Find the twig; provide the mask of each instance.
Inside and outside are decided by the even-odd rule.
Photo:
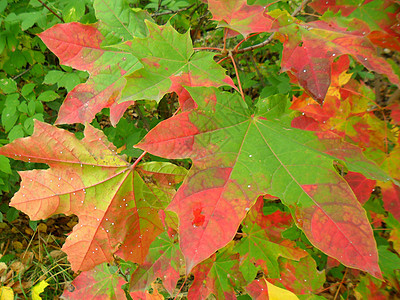
[[[192,49],[195,50],[212,50],[221,51],[219,52],[223,51],[223,49],[215,47],[196,47]]]
[[[275,31],[272,35],[267,38],[264,42],[251,46],[241,49],[237,50],[236,53],[242,53],[263,47],[271,42],[274,37],[275,33]]]
[[[400,89],[397,89],[389,98],[389,100],[387,102],[388,105],[398,102],[400,98]]]
[[[347,274],[348,268],[346,268],[345,272],[341,281],[338,288],[336,293],[334,297],[334,300],[336,300],[338,296],[342,285]]]
[[[160,12],[162,1],[162,0],[159,0],[158,3],[157,13],[159,10]]]
[[[148,122],[144,116],[144,115],[140,109],[140,106],[139,108],[138,106],[136,111],[140,119],[142,119],[144,128],[148,131],[150,130],[150,126]]]
[[[249,55],[250,59],[252,62],[258,76],[260,80],[263,87],[265,86],[264,78],[263,77],[258,67],[253,55]]]
[[[38,0],[38,2],[39,2],[46,8],[54,15],[58,18],[64,23],[65,23],[64,19],[60,16],[53,10],[45,4],[42,0]]]
[[[241,49],[238,50],[234,53],[241,53],[249,51],[263,47],[271,42],[275,35],[275,31],[272,35],[267,38],[264,42],[251,46]],[[299,7],[297,7],[293,13],[290,15],[293,17],[297,15],[307,4],[310,0],[304,0]]]
[[[201,16],[199,21],[192,34],[191,35],[194,42],[196,38],[198,33],[200,30],[202,25],[207,18],[207,16],[209,13],[208,9],[207,12]],[[201,4],[193,10],[193,12],[197,10],[201,5]],[[192,19],[192,16],[191,17]]]
[[[19,74],[11,78],[14,80],[22,76],[28,72],[32,69],[32,66],[28,66],[30,67],[28,68]]]
[[[185,8],[183,8],[173,11],[172,10],[159,13],[154,13],[150,16],[155,17],[165,15],[171,14],[175,14],[180,12],[188,10],[194,6],[196,4],[193,4]]]

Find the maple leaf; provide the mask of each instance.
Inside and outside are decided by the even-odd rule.
[[[188,292],[188,299],[207,299],[211,294],[215,295],[217,299],[236,299],[234,288],[237,285],[241,286],[244,282],[243,277],[239,270],[239,254],[231,254],[231,244],[218,253],[213,255],[193,269],[194,280]]]
[[[324,102],[321,106],[305,93],[297,98],[295,96],[290,109],[300,111],[303,115],[298,120],[294,120],[293,127],[310,130],[319,131],[331,131],[343,136],[351,138],[355,144],[362,148],[375,148],[387,152],[387,141],[394,141],[395,137],[391,131],[387,130],[387,125],[385,121],[379,119],[372,110],[374,109],[375,103],[373,102],[374,94],[372,90],[364,85],[353,80],[349,80],[348,74],[344,72],[339,73],[341,69],[347,65],[348,60],[343,56],[333,64],[333,72],[337,77],[333,79]],[[312,118],[318,122],[316,124],[309,120],[305,123],[306,120],[304,116]],[[336,64],[343,60],[344,64]]]
[[[348,172],[344,177],[345,181],[346,180],[361,204],[365,204],[369,198],[376,184],[376,181],[374,180],[369,179],[362,175],[363,174],[352,172]]]
[[[265,12],[265,7],[258,5],[247,5],[247,0],[208,0],[208,8],[213,16],[213,20],[220,21],[219,26],[225,27],[238,32],[245,36],[249,35],[250,33],[270,31],[274,19],[263,12]]]
[[[262,195],[257,201],[250,211],[243,223],[242,230],[244,234],[243,238],[236,244],[235,249],[242,255],[241,260],[241,269],[244,274],[243,266],[251,267],[255,265],[261,265],[265,274],[271,277],[279,277],[279,272],[278,257],[284,257],[297,260],[307,255],[302,249],[296,249],[294,242],[285,240],[281,237],[281,233],[290,227],[293,222],[293,219],[290,214],[278,211],[267,216],[263,214],[263,207],[264,201]]]
[[[368,25],[368,29],[362,31],[374,45],[384,48],[389,48],[399,52],[400,48],[400,36],[396,30],[398,27],[398,21],[395,16],[398,12],[398,3],[386,0],[362,1],[339,1],[331,0],[327,1],[319,0],[310,4],[315,10],[321,14],[326,12],[329,7],[330,11],[338,13],[334,15],[327,13],[322,17],[326,20],[336,20],[343,24],[350,29],[354,27],[351,23],[348,23],[349,20],[357,20],[357,22],[363,21]]]
[[[63,299],[73,300],[88,299],[86,300],[96,299],[96,300],[100,299],[121,300],[126,299],[125,293],[122,289],[122,285],[127,282],[116,272],[112,272],[110,267],[109,267],[104,263],[97,266],[94,269],[80,273],[72,282],[72,291],[65,290],[62,296]]]
[[[308,294],[312,294],[320,288],[322,288],[325,281],[325,276],[324,271],[321,272],[317,270],[316,262],[312,257],[308,255],[308,256],[301,258],[299,262],[282,258],[280,260],[279,265],[282,271],[279,279],[269,278],[268,277],[268,281],[279,286],[283,286],[294,293],[299,295]]]
[[[400,187],[391,182],[387,183],[380,183],[381,191],[384,204],[384,208],[388,211],[391,212],[396,219],[400,220]]]
[[[132,38],[136,33],[134,24],[143,23],[144,17],[126,7],[122,10],[131,17],[128,18],[138,20],[125,27],[119,18],[111,18],[116,11],[99,12],[97,16],[104,20],[108,23],[101,22],[90,25],[85,25],[77,23],[58,24],[38,35],[47,46],[60,60],[60,64],[67,65],[79,70],[89,71],[90,76],[86,83],[80,84],[73,89],[67,96],[63,104],[60,108],[56,124],[67,123],[80,123],[91,122],[96,114],[106,107],[110,107],[110,118],[113,125],[117,123],[126,109],[132,102],[118,104],[121,92],[126,83],[124,76],[143,67],[136,57],[129,53],[125,53],[111,46],[109,39],[117,43],[123,38]],[[100,8],[107,4],[102,1],[96,1],[95,6]],[[115,6],[122,5],[122,1],[116,1]],[[140,32],[140,26],[136,30]]]
[[[113,255],[121,244],[120,257],[141,263],[147,254],[148,248],[157,235],[163,231],[163,226],[157,212],[167,204],[169,200],[160,201],[160,198],[171,197],[171,191],[165,192],[161,189],[157,189],[157,194],[154,194],[147,180],[139,175],[138,171],[149,174],[148,170],[165,169],[165,165],[140,165],[134,170],[124,157],[117,155],[115,147],[110,143],[102,132],[89,125],[85,127],[85,137],[79,141],[72,133],[35,120],[34,134],[30,137],[16,140],[12,143],[0,148],[0,154],[24,161],[44,163],[51,167],[46,170],[36,170],[20,172],[22,180],[20,189],[9,204],[26,213],[32,220],[45,219],[54,214],[62,213],[67,215],[74,214],[79,217],[79,222],[73,229],[62,248],[67,254],[73,270],[88,270],[101,263],[113,261]],[[183,178],[184,170],[169,166],[169,172],[160,172],[159,177],[164,176],[174,184]]]
[[[264,278],[260,278],[255,280],[247,286],[245,288],[249,295],[254,299],[281,300],[279,299],[296,300],[300,299],[296,295],[289,291],[274,285],[268,281]]]
[[[118,46],[123,52],[128,52],[139,59],[144,68],[126,76],[127,83],[122,93],[121,101],[128,101],[142,99],[159,101],[165,93],[175,91],[170,87],[173,87],[172,78],[179,76],[189,77],[190,85],[197,86],[214,86],[218,87],[224,85],[234,86],[232,79],[225,74],[225,70],[213,60],[215,53],[207,52],[194,52],[189,31],[184,34],[180,34],[169,24],[163,26],[159,26],[150,22],[146,21],[147,26],[150,34],[145,38],[136,38],[123,44]]]
[[[398,181],[391,182],[381,182],[377,184],[381,187],[382,197],[384,204],[384,208],[392,214],[398,220],[400,220],[400,185]],[[400,180],[400,170],[399,166],[400,150],[400,142],[399,144],[400,136],[397,143],[390,153],[386,155],[381,163],[382,168],[387,171],[387,173],[398,180]]]
[[[363,157],[361,150],[330,135],[298,130],[290,127],[286,114],[287,100],[279,96],[258,101],[256,114],[252,114],[237,94],[224,93],[212,88],[187,88],[199,107],[194,110],[184,112],[158,124],[137,146],[153,154],[173,159],[190,157],[193,162],[190,172],[168,208],[178,214],[180,221],[179,231],[181,248],[186,260],[187,274],[197,264],[228,243],[233,238],[239,225],[258,196],[267,193],[280,198],[290,209],[298,227],[302,229],[313,244],[327,254],[336,258],[346,265],[371,272],[374,276],[381,277],[377,261],[376,245],[365,213],[347,184],[334,170],[333,161],[339,159],[350,169],[370,177],[377,176],[385,181],[388,177],[375,164]],[[203,98],[213,90],[214,97]]]
[[[184,258],[179,248],[179,244],[175,242],[175,237],[169,238],[166,232],[164,232],[156,238],[150,247],[148,255],[145,262],[139,266],[131,276],[130,287],[131,292],[147,290],[154,281],[158,278],[161,278],[164,286],[172,296],[173,292],[180,277],[180,270],[184,263]]]
[[[253,298],[251,299],[260,300],[268,300],[269,298],[268,287],[268,283],[265,278],[260,278],[262,279],[257,279],[255,280],[245,287],[246,292]]]
[[[358,6],[362,4],[365,0],[360,0],[351,2],[344,0],[316,0],[309,4],[310,8],[311,7],[317,12],[321,14],[325,13],[328,9],[336,13],[340,11],[343,16],[347,16],[357,9]]]
[[[111,1],[99,0],[94,0],[93,5],[97,19],[102,21],[98,23],[99,30],[105,38],[102,45],[114,45],[126,41],[131,40],[135,37],[145,37],[149,34],[146,26],[143,20],[152,20],[148,12],[138,9],[132,9],[126,1],[120,0]]]
[[[331,82],[331,66],[335,58],[345,54],[350,54],[360,63],[369,69],[388,76],[389,80],[395,84],[400,85],[399,79],[393,71],[389,63],[377,55],[377,52],[373,44],[359,30],[349,31],[333,22],[329,23],[322,21],[303,23],[293,18],[286,13],[279,14],[275,12],[280,26],[277,30],[285,36],[284,47],[282,55],[282,71],[289,71],[296,76],[301,86],[316,100],[321,103],[324,99]]]
[[[152,292],[151,294],[148,290],[144,291],[140,291],[130,292],[129,295],[130,295],[132,299],[151,300],[163,300],[165,299],[162,294],[159,293],[157,289],[157,284],[153,283],[151,284]]]
[[[393,242],[393,246],[394,250],[400,253],[400,221],[393,217],[393,215],[389,213],[388,217],[385,219],[385,223],[387,224],[389,228],[391,228],[390,232],[390,236],[389,241]]]
[[[355,295],[360,299],[375,300],[385,300],[389,298],[389,294],[384,287],[386,284],[380,281],[373,278],[367,274],[366,276],[361,276],[360,281],[360,282],[356,287],[354,290]]]
[[[400,125],[400,105],[399,103],[395,103],[390,105],[386,108],[389,109],[391,112],[391,117],[394,124],[399,125]]]

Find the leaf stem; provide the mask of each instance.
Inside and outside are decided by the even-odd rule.
[[[144,151],[136,160],[132,166],[129,168],[133,170],[136,166],[148,152],[146,151]]]
[[[226,49],[226,42],[228,33],[228,29],[226,28],[224,28],[224,36],[223,41],[224,45],[223,50],[225,53]]]
[[[176,300],[183,287],[186,282],[188,277],[186,276],[185,275],[185,279],[177,293],[174,299],[175,300]]]
[[[227,56],[223,58],[216,63],[219,64],[228,59],[230,58]]]
[[[234,67],[238,82],[239,88],[243,101],[245,101],[244,93],[242,88],[241,83],[239,76],[238,70],[234,59],[232,53],[233,52],[229,52],[229,57],[230,57]]]
[[[41,0],[38,0],[38,2],[39,2],[46,8],[54,15],[64,23],[65,23],[64,19],[60,16],[53,10],[48,6]]]
[[[146,151],[144,151],[136,160],[130,167],[131,170],[134,170],[137,165],[148,152]],[[178,110],[172,115],[175,116],[180,110],[180,108],[178,108]]]
[[[254,36],[258,35],[262,32],[257,32],[259,33],[255,33],[248,36],[241,41],[234,47],[233,52],[236,52],[239,47],[242,43],[246,41],[250,38]]]

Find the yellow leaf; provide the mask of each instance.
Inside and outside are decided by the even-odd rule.
[[[41,296],[40,298],[40,292],[41,294],[44,290],[49,284],[44,280],[42,280],[32,288],[32,300],[42,300]]]
[[[299,300],[297,296],[291,292],[287,290],[280,288],[272,284],[267,281],[268,292],[269,296],[269,300],[279,300],[283,299],[288,300]]]
[[[12,288],[2,286],[4,287],[0,287],[0,300],[13,300],[14,298],[14,294]]]

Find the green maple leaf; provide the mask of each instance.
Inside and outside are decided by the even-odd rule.
[[[142,99],[154,100],[159,101],[165,93],[171,92],[172,83],[171,78],[183,75],[189,76],[191,80],[191,86],[209,86],[234,85],[230,77],[226,76],[225,71],[221,66],[214,62],[213,58],[215,54],[208,52],[194,52],[189,32],[180,35],[170,24],[163,26],[159,26],[150,22],[146,22],[150,34],[144,38],[135,38],[118,47],[123,51],[131,54],[135,57],[143,64],[144,68],[126,76],[127,83],[123,93],[121,101],[126,101]]]

